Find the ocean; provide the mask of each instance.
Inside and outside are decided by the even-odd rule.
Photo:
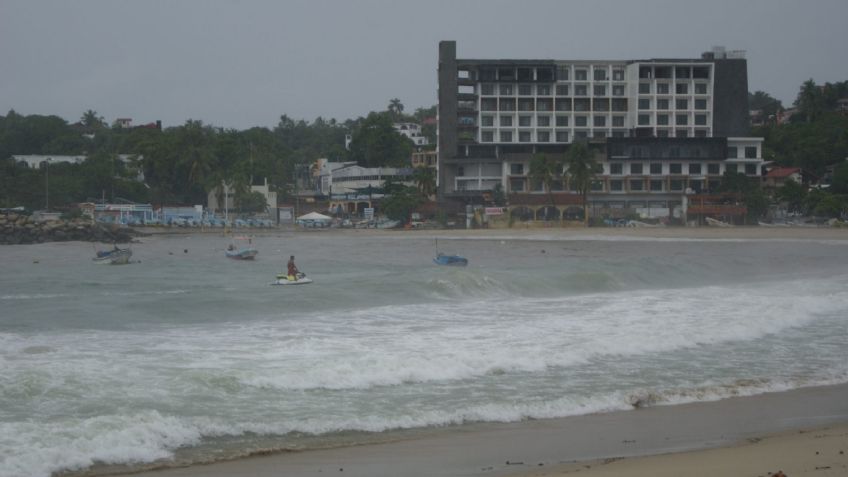
[[[260,253],[254,262],[232,261],[223,255],[228,240],[219,234],[152,236],[132,245],[134,264],[96,267],[92,244],[75,242],[0,247],[0,477],[45,477],[55,473],[96,474],[230,459],[260,453],[389,441],[427,433],[452,432],[477,423],[541,419],[698,401],[848,382],[848,240],[808,240],[644,238],[509,232],[456,236],[434,233],[313,232],[262,234],[252,239]],[[301,286],[269,286],[291,255],[314,283]],[[467,268],[439,267],[431,261],[437,250],[468,257]]]

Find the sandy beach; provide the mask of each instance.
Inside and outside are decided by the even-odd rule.
[[[268,455],[201,466],[158,470],[137,474],[145,477],[244,476],[305,476],[333,474],[351,476],[522,476],[531,477],[572,475],[699,476],[729,475],[738,476],[767,476],[781,469],[787,475],[848,476],[848,385],[837,385],[671,406],[661,406],[618,412],[504,424],[469,425],[459,429],[446,429],[417,438],[382,444]]]

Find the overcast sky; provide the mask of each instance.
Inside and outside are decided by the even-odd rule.
[[[696,58],[714,45],[747,51],[750,91],[762,90],[790,105],[802,82],[812,77],[818,84],[848,80],[848,0],[509,0],[383,0],[132,0],[0,0],[0,116],[12,109],[21,114],[55,114],[73,123],[91,108],[111,122],[118,117],[132,118],[136,125],[161,119],[164,126],[176,126],[192,118],[225,128],[274,127],[283,113],[296,119],[335,118],[341,121],[385,109],[391,98],[400,98],[407,112],[436,104],[438,41],[457,40],[458,58],[610,59]]]

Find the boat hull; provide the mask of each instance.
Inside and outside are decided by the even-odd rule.
[[[433,262],[438,265],[445,266],[467,266],[468,262],[466,258],[460,256],[454,255],[439,255],[433,259]]]
[[[99,252],[97,257],[92,259],[95,264],[116,265],[128,264],[133,252],[129,249],[121,249],[105,252]]]
[[[240,250],[232,250],[234,251],[226,250],[226,256],[233,259],[240,260],[251,260],[255,258],[259,251],[255,249],[242,249]]]
[[[271,285],[297,285],[308,284],[313,282],[313,280],[300,273],[295,280],[289,280],[286,275],[278,275],[276,281],[271,283]]]

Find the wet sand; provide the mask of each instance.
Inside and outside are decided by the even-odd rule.
[[[144,477],[245,476],[316,476],[329,474],[362,477],[389,476],[551,476],[570,475],[578,470],[581,475],[706,475],[765,476],[782,469],[790,477],[809,470],[819,476],[848,475],[848,385],[837,385],[726,399],[720,401],[645,408],[601,414],[503,424],[468,425],[393,443],[278,454],[198,466],[138,473]]]

